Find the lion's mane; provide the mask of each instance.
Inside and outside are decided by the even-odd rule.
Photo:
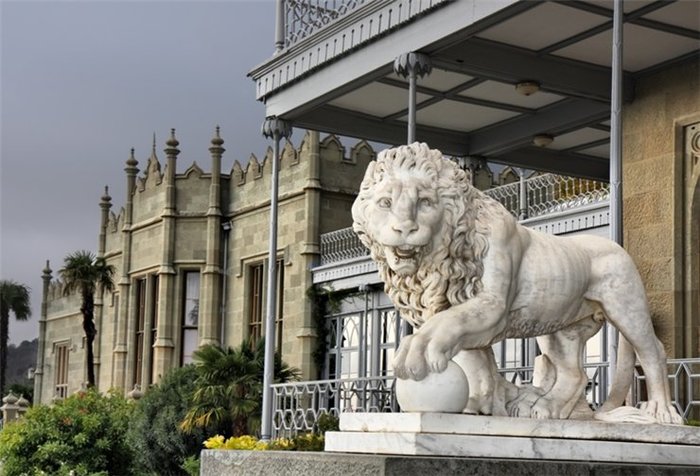
[[[441,151],[429,149],[426,144],[415,143],[382,151],[375,162],[370,163],[360,187],[360,191],[352,209],[354,223],[353,228],[362,242],[370,251],[372,259],[377,263],[380,276],[385,284],[385,290],[404,319],[408,320],[414,327],[418,327],[433,315],[449,307],[463,302],[475,296],[482,289],[483,258],[488,250],[488,229],[482,221],[490,212],[492,200],[471,185],[467,174],[453,162],[443,157]],[[422,257],[418,271],[413,275],[402,277],[393,272],[387,263],[383,248],[368,231],[367,224],[373,218],[367,214],[376,186],[384,177],[418,170],[427,173],[436,185],[440,201],[444,207],[444,220],[442,228],[443,243]]]

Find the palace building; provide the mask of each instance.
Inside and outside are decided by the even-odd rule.
[[[452,157],[471,172],[474,185],[501,202],[525,225],[556,234],[587,232],[613,236],[632,256],[644,281],[656,331],[670,358],[669,370],[678,407],[686,417],[700,413],[699,398],[685,398],[700,385],[700,6],[699,2],[624,2],[622,62],[613,58],[614,17],[613,1],[414,0],[338,1],[278,1],[276,53],[249,73],[269,118],[296,127],[330,134],[321,141],[319,132],[307,132],[297,149],[286,141],[280,153],[277,346],[286,362],[301,369],[304,382],[274,385],[276,433],[311,428],[318,413],[349,408],[371,411],[396,410],[390,359],[405,330],[383,291],[373,264],[351,231],[350,209],[365,169],[376,153],[368,143],[399,144],[418,140]],[[210,147],[211,172],[204,172],[195,162],[182,174],[175,173],[179,152],[174,134],[166,143],[164,170],[154,151],[141,168],[133,155],[126,162],[127,203],[116,213],[106,192],[102,199],[98,253],[118,268],[117,289],[98,300],[95,353],[99,388],[144,389],[171,368],[187,363],[197,346],[210,343],[232,346],[262,333],[266,284],[272,150],[260,162],[253,156],[245,168],[236,163],[228,174],[221,173],[222,142],[217,131]],[[44,402],[79,389],[85,379],[84,352],[77,298],[64,296],[47,265],[35,394]],[[613,341],[605,330],[587,348],[591,404],[598,404],[605,395]],[[519,340],[495,346],[497,360],[514,381],[527,382],[537,348],[531,340]],[[333,134],[363,139],[348,151]],[[321,317],[314,310],[320,299],[327,304]],[[492,173],[487,164],[499,164],[499,174]]]

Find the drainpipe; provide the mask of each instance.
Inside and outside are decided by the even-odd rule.
[[[280,53],[283,49],[285,45],[285,0],[276,0],[276,15],[275,38],[275,54]]]
[[[280,139],[291,136],[291,123],[275,117],[267,117],[263,123],[262,132],[264,137],[273,139],[273,148],[270,209],[270,222],[267,287],[267,310],[265,326],[265,344],[262,411],[261,434],[261,441],[267,441],[271,440],[272,420],[272,391],[271,386],[274,381],[275,329],[276,313],[276,305],[277,229],[278,203],[279,162],[280,156]]]
[[[623,241],[622,200],[622,142],[621,138],[622,126],[622,117],[621,113],[622,101],[623,56],[623,0],[614,0],[612,43],[612,68],[610,132],[610,238],[621,246]],[[608,385],[613,381],[617,356],[619,333],[616,328],[608,327],[612,334],[608,340]]]
[[[220,310],[221,316],[221,344],[222,348],[226,348],[226,313],[227,291],[228,265],[228,253],[229,235],[231,228],[231,221],[226,221],[221,224],[223,232],[223,264],[221,302],[221,306]]]

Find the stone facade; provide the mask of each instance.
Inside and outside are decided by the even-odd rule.
[[[700,64],[697,59],[637,80],[634,102],[623,106],[623,199],[624,245],[635,260],[644,280],[657,333],[671,357],[700,357],[700,268],[698,223],[700,219]]]
[[[245,167],[236,161],[228,175],[221,172],[222,141],[217,133],[210,146],[211,172],[205,172],[195,162],[183,173],[176,173],[179,152],[173,130],[165,148],[166,164],[162,170],[154,147],[141,175],[133,153],[126,163],[127,202],[116,213],[111,210],[111,198],[106,191],[102,198],[98,254],[116,267],[115,291],[96,298],[95,320],[98,331],[94,349],[98,389],[103,391],[113,387],[130,392],[156,382],[166,371],[187,361],[195,347],[209,343],[233,347],[254,332],[249,321],[264,300],[265,284],[258,290],[253,280],[265,275],[267,263],[272,152],[269,148],[262,161],[252,156]],[[350,207],[367,164],[376,155],[369,143],[360,142],[347,151],[336,137],[330,135],[321,141],[318,133],[308,131],[297,149],[287,142],[281,154],[279,188],[278,259],[280,264],[282,333],[278,341],[284,361],[301,369],[304,380],[318,377],[313,360],[317,333],[305,291],[312,285],[310,269],[318,263],[321,233],[351,225]],[[35,381],[37,399],[42,402],[82,389],[85,381],[85,353],[79,301],[76,295],[64,296],[61,282],[53,280],[48,266],[45,272],[44,308],[40,322],[40,362]]]
[[[167,141],[166,166],[162,168],[154,149],[141,174],[133,154],[126,163],[127,202],[115,214],[108,194],[102,197],[98,253],[117,268],[116,291],[96,300],[95,364],[99,390],[117,387],[130,392],[138,382],[141,387],[158,380],[168,369],[181,365],[185,353],[185,332],[187,277],[191,272],[198,276],[196,345],[211,343],[234,347],[251,333],[250,317],[253,312],[254,272],[266,270],[272,150],[260,160],[252,155],[245,168],[236,161],[228,174],[221,173],[222,140],[212,139],[210,173],[194,163],[183,173],[175,174],[179,151],[174,136]],[[643,276],[656,330],[670,357],[700,357],[700,62],[692,60],[636,80],[635,99],[623,107],[623,170],[624,244]],[[311,268],[319,263],[320,234],[351,226],[350,208],[368,162],[375,156],[372,147],[363,141],[348,149],[333,135],[321,141],[318,133],[307,133],[297,149],[288,143],[283,147],[280,169],[278,252],[283,278],[281,312],[284,328],[279,343],[285,361],[301,369],[304,380],[320,376],[312,358],[317,334],[306,292],[312,284]],[[40,346],[34,393],[42,403],[56,396],[58,363],[67,366],[64,385],[69,393],[80,389],[85,379],[84,340],[77,297],[63,296],[61,282],[52,282],[48,267],[45,272],[44,305],[40,322]],[[507,168],[496,174],[477,160],[465,164],[474,174],[473,184],[481,189],[515,180],[518,171]],[[139,309],[146,318],[140,327],[137,319]]]

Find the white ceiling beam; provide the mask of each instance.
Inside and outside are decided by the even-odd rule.
[[[531,51],[477,38],[473,38],[465,42],[442,51],[431,58],[434,66],[446,70],[514,84],[523,80],[533,80],[539,82],[543,90],[565,95],[605,102],[610,102],[610,68],[582,63],[572,60],[545,55],[540,56]],[[633,100],[633,83],[630,76],[625,76],[625,101]]]
[[[519,116],[513,119],[469,133],[468,137],[469,147],[468,154],[475,156],[488,156],[501,154],[512,149],[530,144],[534,135],[546,133],[556,135],[602,120],[609,116],[609,104],[580,99],[570,99],[561,101],[541,109],[537,113],[525,116]]]

